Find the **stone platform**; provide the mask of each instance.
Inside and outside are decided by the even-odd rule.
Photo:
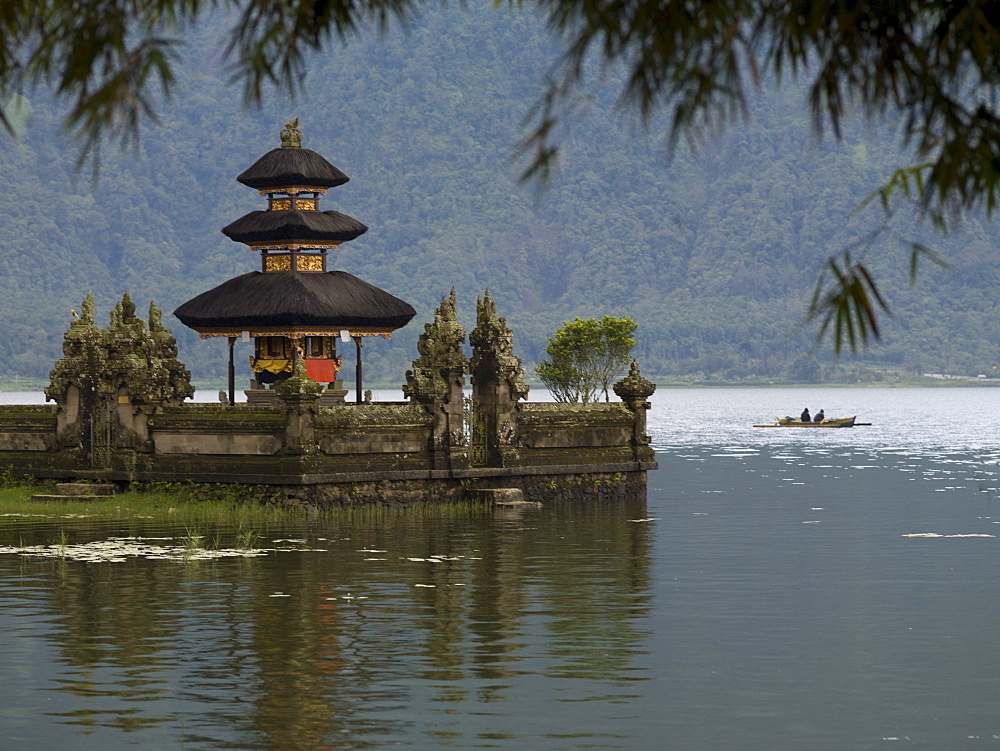
[[[657,467],[646,429],[646,414],[655,385],[640,376],[637,364],[612,388],[621,401],[582,403],[529,402],[520,359],[512,354],[513,335],[487,294],[477,301],[477,326],[469,335],[472,357],[464,352],[465,331],[456,318],[454,293],[443,301],[417,343],[418,357],[406,373],[402,402],[346,403],[344,389],[328,389],[308,377],[302,360],[297,360],[293,374],[270,388],[249,390],[250,402],[233,405],[184,403],[193,394],[188,372],[176,358],[176,342],[151,304],[148,324],[135,316],[135,306],[126,295],[113,311],[108,330],[94,324],[92,296],[85,301],[83,316],[72,323],[45,396],[55,405],[0,405],[0,463],[14,475],[75,481],[38,500],[91,500],[112,495],[114,484],[183,483],[261,486],[270,500],[318,507],[454,502],[477,498],[500,507],[571,500],[602,501],[646,496],[646,472]],[[464,390],[467,375],[472,377],[471,399]]]

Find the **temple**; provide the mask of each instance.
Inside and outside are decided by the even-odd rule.
[[[365,337],[388,337],[415,317],[411,305],[352,275],[328,268],[338,245],[361,236],[368,227],[340,212],[318,208],[322,197],[349,178],[320,155],[303,147],[297,119],[283,129],[281,147],[268,152],[237,178],[267,200],[266,210],[250,212],[223,229],[224,234],[262,254],[260,269],[229,280],[177,307],[176,317],[203,336],[229,338],[229,390],[218,403],[189,403],[194,391],[172,335],[154,303],[142,319],[127,292],[111,311],[107,328],[97,325],[93,295],[88,295],[64,336],[63,354],[50,374],[46,405],[0,405],[0,464],[11,475],[140,486],[154,481],[252,486],[272,500],[313,506],[445,502],[471,498],[527,502],[645,498],[647,470],[657,467],[646,429],[647,400],[657,387],[641,376],[637,363],[613,388],[620,401],[583,404],[531,402],[520,359],[514,353],[514,336],[487,290],[476,302],[476,327],[468,334],[458,320],[456,291],[445,296],[417,340],[417,355],[402,384],[404,401],[380,402],[361,398],[361,346]],[[234,342],[254,341],[246,402],[235,400]],[[356,399],[345,399],[337,343],[357,348]]]
[[[416,310],[402,300],[346,272],[328,270],[329,259],[341,243],[351,241],[367,231],[365,224],[334,210],[320,211],[320,199],[331,189],[347,183],[350,179],[321,155],[303,147],[297,120],[287,123],[281,134],[281,147],[267,152],[236,179],[267,199],[267,210],[250,212],[222,229],[224,235],[261,253],[261,269],[235,278],[186,302],[174,311],[178,319],[204,337],[227,336],[229,344],[229,403],[235,403],[235,367],[232,350],[237,339],[253,339],[255,352],[249,363],[255,376],[246,395],[250,404],[277,404],[273,384],[290,377],[296,360],[302,358],[308,378],[327,385],[320,404],[343,402],[346,393],[337,374],[343,357],[337,355],[337,342],[354,342],[357,351],[356,402],[361,402],[361,352],[363,336],[387,337],[413,319]]]

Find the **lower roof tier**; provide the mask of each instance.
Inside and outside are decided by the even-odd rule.
[[[266,272],[255,271],[229,280],[211,290],[205,292],[179,306],[174,313],[183,324],[199,332],[220,329],[247,330],[276,329],[365,329],[375,332],[389,332],[406,325],[415,315],[415,309],[404,301],[346,272],[332,271],[323,273],[290,271]]]

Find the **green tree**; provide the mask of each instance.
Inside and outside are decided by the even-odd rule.
[[[595,372],[588,367],[588,354],[598,346],[597,322],[593,319],[576,319],[571,322],[564,322],[563,326],[557,329],[545,348],[546,359],[542,359],[536,367],[536,373],[558,402],[591,402],[600,384]]]
[[[638,325],[630,318],[606,315],[600,320],[590,318],[564,322],[563,326],[556,330],[545,349],[547,358],[539,362],[535,371],[557,401],[591,403],[599,391],[603,391],[608,402],[610,385],[626,368],[631,359],[632,351],[638,342],[633,335]]]
[[[808,104],[817,131],[829,130],[839,138],[845,115],[853,109],[899,124],[899,137],[912,156],[912,165],[901,165],[878,193],[889,212],[897,195],[916,199],[938,226],[947,227],[957,213],[980,208],[990,215],[1000,206],[1000,161],[994,152],[1000,140],[1000,65],[999,0],[899,0],[887,4],[849,0],[722,0],[705,4],[679,0],[631,0],[610,4],[602,0],[507,0],[511,6],[534,6],[565,46],[561,63],[536,106],[533,126],[522,147],[533,158],[527,174],[544,177],[555,160],[566,122],[579,116],[591,99],[578,94],[607,80],[596,69],[626,68],[621,97],[652,123],[664,114],[670,143],[684,135],[707,139],[720,126],[748,112],[747,92],[767,77],[804,79],[808,85]],[[4,0],[0,21],[0,90],[7,95],[27,84],[46,82],[71,104],[65,126],[83,140],[85,155],[106,136],[135,137],[143,117],[156,118],[159,93],[170,94],[186,32],[210,13],[227,12],[230,23],[221,25],[227,59],[249,102],[258,104],[269,84],[293,93],[303,88],[309,54],[329,48],[334,38],[347,39],[364,27],[407,22],[421,7],[419,0],[59,0]],[[878,315],[885,306],[867,266],[855,256],[829,261],[828,276],[818,282],[811,313],[836,340],[856,346],[879,334]],[[923,244],[910,243],[911,268],[930,253]],[[13,115],[4,115],[9,129],[17,126]]]
[[[614,382],[621,376],[628,367],[632,359],[632,353],[638,341],[633,335],[639,325],[628,316],[616,317],[606,314],[598,323],[598,347],[590,354],[591,363],[605,396],[605,401],[609,401],[609,390]]]

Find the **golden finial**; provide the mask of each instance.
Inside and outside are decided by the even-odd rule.
[[[297,116],[296,119],[285,124],[285,128],[280,132],[281,142],[281,148],[301,148],[302,133],[298,126],[300,121]]]

